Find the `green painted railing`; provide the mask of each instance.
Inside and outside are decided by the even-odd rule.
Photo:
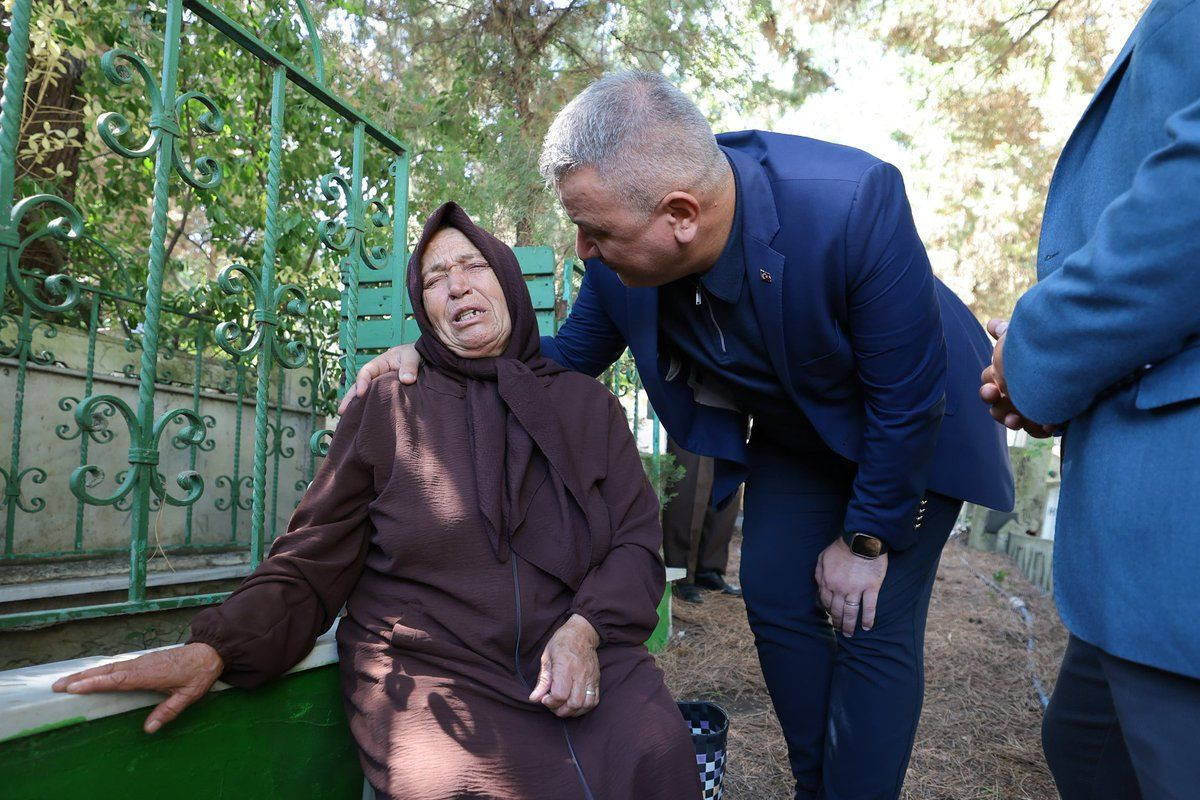
[[[100,139],[115,156],[106,169],[134,169],[152,163],[153,185],[145,249],[148,264],[143,287],[122,286],[123,260],[112,251],[111,274],[102,280],[71,277],[70,268],[46,278],[23,268],[22,255],[33,242],[51,236],[70,250],[105,247],[85,230],[85,213],[51,193],[16,199],[16,166],[29,55],[32,0],[15,0],[10,18],[0,116],[0,292],[6,303],[0,322],[0,357],[16,375],[7,468],[3,468],[4,561],[117,551],[129,553],[128,596],[124,602],[0,615],[0,627],[208,604],[223,594],[147,597],[147,560],[163,514],[168,507],[186,512],[184,539],[162,551],[247,546],[254,566],[278,527],[279,506],[288,511],[307,481],[297,479],[280,489],[281,462],[303,458],[302,477],[310,477],[330,438],[321,428],[337,376],[354,374],[362,360],[390,342],[359,336],[360,283],[387,290],[402,287],[407,214],[408,154],[403,144],[326,87],[323,55],[306,2],[297,2],[309,38],[312,72],[306,71],[205,0],[166,0],[161,63],[156,73],[138,53],[116,48],[102,55],[101,68],[111,84],[140,91],[149,135],[131,143],[131,121],[117,112],[102,113],[95,122]],[[188,158],[194,137],[223,133],[222,110],[205,92],[180,88],[184,9],[224,41],[261,63],[271,76],[270,121],[259,262],[225,266],[216,283],[224,299],[193,297],[187,308],[164,298],[167,225],[173,197],[185,191],[219,192],[223,165],[205,155]],[[289,112],[297,99],[319,103],[351,134],[349,173],[313,174],[313,184],[331,205],[331,216],[318,226],[320,242],[339,261],[343,288],[340,297],[321,299],[343,313],[336,331],[313,329],[314,312],[303,288],[278,281],[277,247],[280,230],[280,178],[289,127],[312,122]],[[84,331],[88,354],[75,367],[82,376],[79,395],[62,397],[57,406],[70,418],[57,426],[58,437],[78,448],[78,460],[68,478],[59,467],[29,464],[32,455],[23,445],[34,410],[39,423],[48,419],[44,408],[31,409],[26,401],[29,377],[59,360],[37,342],[56,337],[64,326]],[[206,485],[196,459],[214,447],[214,436],[234,445],[228,473],[216,476],[215,509],[229,513],[229,526],[218,538],[197,536],[194,519]],[[22,547],[32,517],[47,508],[43,494],[69,492],[76,502],[75,529],[67,546]],[[135,306],[140,322],[124,341],[137,360],[126,367],[124,384],[136,383],[136,396],[122,390],[122,381],[96,371],[97,343],[118,329],[126,311]],[[215,418],[200,411],[211,400],[205,377],[215,361],[231,378],[224,388],[235,404],[233,430],[215,430]],[[384,159],[391,186],[388,204],[372,197],[365,165],[369,146],[373,163]],[[91,527],[115,523],[129,526],[127,546],[89,548]],[[128,445],[125,463],[109,486],[96,452],[119,441]],[[284,421],[288,404],[292,420],[307,410],[310,448],[293,447],[297,426]],[[372,308],[372,317],[404,322],[397,291],[393,308]],[[287,390],[286,373],[299,370],[307,397]],[[325,344],[334,332],[340,351],[340,370],[327,363],[333,349]],[[390,232],[391,246],[368,243],[368,230]],[[167,383],[190,387],[190,403],[178,403],[179,392],[163,391]],[[191,375],[167,368],[172,359],[192,362]],[[211,308],[228,310],[232,300],[234,311],[222,318],[205,312]],[[162,471],[168,463],[181,468],[170,482]],[[242,446],[252,452],[248,470],[242,463]],[[254,432],[243,444],[242,426]],[[31,222],[47,220],[30,233]]]
[[[131,388],[141,389],[137,359],[141,335],[117,338],[104,333],[127,315],[139,316],[146,303],[127,286],[118,291],[103,283],[78,285],[79,301],[73,308],[86,320],[83,331],[55,322],[56,313],[33,314],[34,302],[24,302],[20,315],[0,315],[0,362],[16,367],[16,397],[13,406],[9,467],[0,476],[29,476],[31,484],[47,484],[52,503],[74,505],[73,528],[52,534],[39,529],[31,547],[17,548],[18,520],[47,511],[47,499],[26,492],[21,480],[7,482],[9,502],[5,504],[3,558],[9,562],[79,555],[101,555],[127,552],[128,544],[117,547],[87,546],[87,528],[119,521],[117,516],[102,517],[90,512],[109,508],[126,514],[138,499],[128,471],[117,474],[118,489],[105,497],[91,498],[91,490],[104,478],[103,469],[89,462],[95,446],[132,438],[110,424],[117,412],[132,414],[129,405],[115,393]],[[228,516],[228,532],[224,538],[203,540],[196,536],[198,496],[178,498],[166,492],[162,474],[155,474],[148,502],[150,512],[160,511],[163,504],[182,508],[182,541],[162,546],[165,551],[224,549],[239,542],[239,512],[251,511],[252,474],[243,473],[242,443],[247,404],[253,401],[247,390],[260,380],[252,358],[219,359],[212,332],[221,322],[199,310],[203,297],[197,294],[187,306],[166,302],[160,305],[160,319],[171,320],[172,330],[182,334],[180,346],[159,346],[156,397],[166,389],[191,401],[179,414],[204,425],[204,438],[194,441],[199,432],[186,427],[170,438],[174,449],[186,450],[180,480],[199,492],[197,454],[214,452],[216,419],[201,408],[217,399],[232,407],[232,429],[219,432],[232,449],[228,474],[216,474],[212,510]],[[284,423],[282,413],[287,406],[290,420],[304,417],[313,431],[330,407],[314,392],[284,399],[284,365],[276,365],[273,376],[274,400],[267,403],[264,456],[271,461],[271,513],[265,524],[268,536],[276,534],[282,461],[295,457],[295,425]],[[47,394],[30,386],[48,376],[57,378],[50,389],[83,379],[77,393],[56,398],[63,422],[55,426],[53,439],[40,427],[33,431],[42,450],[49,441],[74,442],[78,455],[74,473],[50,475],[41,466],[22,467],[26,407]],[[303,351],[310,374],[300,378],[298,387],[324,387],[336,356],[315,342]],[[315,459],[301,455],[304,462],[291,489],[302,491],[314,473]],[[19,270],[17,276],[26,292],[37,282],[38,275]],[[127,279],[127,270],[119,266],[112,275]],[[66,482],[72,491],[54,494]],[[97,395],[97,382],[110,390]],[[62,454],[55,452],[52,461],[62,464]],[[204,515],[211,529],[214,514]],[[59,548],[37,545],[58,542]]]

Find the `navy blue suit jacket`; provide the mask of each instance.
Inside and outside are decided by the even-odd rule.
[[[892,166],[856,149],[796,136],[748,131],[717,136],[737,173],[743,205],[743,234],[750,293],[740,301],[753,303],[773,366],[797,410],[807,415],[828,447],[859,465],[845,524],[848,529],[875,534],[901,549],[913,543],[915,510],[926,488],[994,508],[1011,509],[1013,488],[1004,429],[993,421],[978,398],[979,374],[990,360],[991,342],[969,310],[934,276],[915,228],[899,171]],[[746,416],[696,403],[684,377],[666,380],[668,363],[658,350],[658,289],[626,287],[603,262],[591,260],[572,311],[556,337],[542,339],[545,354],[572,369],[598,376],[629,346],[653,407],[672,436],[688,450],[718,458],[714,496],[725,497],[746,477]]]
[[[1066,422],[1054,558],[1054,588],[1060,614],[1072,634],[1119,657],[1200,678],[1200,529],[1195,508],[1200,476],[1196,461],[1200,448],[1200,58],[1200,1],[1155,0],[1144,14],[1064,148],[1050,186],[1039,245],[1039,281],[1017,304],[1003,350],[1009,390],[1019,410],[1040,422]]]

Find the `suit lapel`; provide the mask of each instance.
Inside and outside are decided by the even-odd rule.
[[[753,157],[734,149],[722,147],[737,174],[738,190],[741,195],[744,255],[751,297],[766,348],[781,384],[790,395],[792,388],[787,356],[783,315],[783,286],[786,258],[769,246],[780,228],[772,189],[762,165]]]
[[[1146,11],[1113,62],[1065,144],[1054,169],[1046,200],[1036,262],[1039,280],[1058,269],[1061,262],[1054,260],[1061,250],[1062,244],[1054,234],[1052,223],[1059,215],[1060,198],[1070,198],[1072,193],[1065,186],[1073,172],[1077,153],[1087,153],[1086,146],[1081,150],[1082,142],[1090,143],[1100,122],[1096,117],[1099,102],[1115,89],[1118,76],[1122,76],[1140,37],[1141,28],[1150,11]]]
[[[1081,117],[1076,129],[1082,128],[1088,121],[1089,116],[1098,102],[1110,88],[1110,84],[1118,74],[1122,72],[1125,64],[1131,56],[1140,32],[1140,24],[1134,30],[1113,62],[1097,89]]]
[[[757,318],[769,356],[782,386],[790,395],[792,385],[786,352],[785,329],[783,314],[783,285],[785,258],[762,242],[747,238],[745,242],[750,291]],[[763,278],[764,272],[769,278]]]

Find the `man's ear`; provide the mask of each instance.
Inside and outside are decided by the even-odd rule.
[[[685,245],[693,241],[698,232],[698,220],[700,213],[700,204],[694,195],[681,191],[673,191],[665,196],[659,203],[659,212],[667,216],[673,229],[674,236],[678,244]]]

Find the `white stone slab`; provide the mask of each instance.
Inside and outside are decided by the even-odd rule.
[[[155,692],[109,692],[80,695],[53,692],[50,687],[60,677],[93,667],[128,660],[156,650],[169,649],[165,647],[108,656],[89,657],[14,669],[0,672],[0,742],[41,730],[62,726],[77,721],[94,720],[136,709],[157,705],[165,696]],[[314,647],[302,661],[290,670],[288,674],[337,662],[337,651],[334,637],[337,625],[336,621],[330,630],[318,638]],[[227,684],[218,681],[211,691],[220,691],[230,688]]]

